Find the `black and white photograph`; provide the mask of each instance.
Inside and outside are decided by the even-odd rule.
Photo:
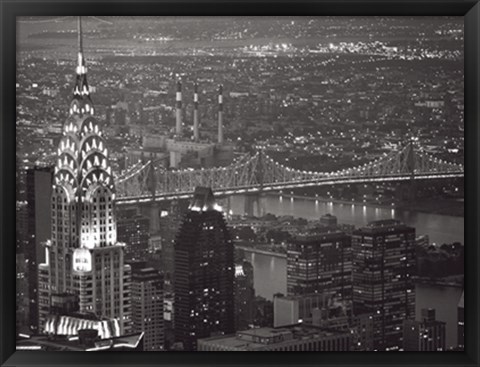
[[[16,351],[77,351],[213,352],[228,351],[363,352],[439,352],[464,350],[464,18],[453,16],[20,16],[16,20]]]

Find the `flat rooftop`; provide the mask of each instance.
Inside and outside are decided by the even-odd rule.
[[[268,346],[286,344],[296,340],[309,339],[319,339],[327,337],[346,334],[343,332],[323,329],[316,326],[299,324],[298,325],[286,326],[278,328],[267,327],[247,330],[238,332],[234,335],[222,335],[201,339],[198,341],[214,345],[220,345],[225,348],[232,349],[239,349],[254,350],[264,348]],[[262,338],[271,340],[263,342],[254,341],[254,337],[257,340]],[[275,337],[279,337],[278,341],[272,341]]]

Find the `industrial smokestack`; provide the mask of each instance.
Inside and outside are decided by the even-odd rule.
[[[175,131],[177,135],[181,135],[182,131],[182,87],[181,80],[177,80],[176,104],[176,129]]]
[[[219,84],[218,97],[218,109],[219,107],[218,114],[218,143],[223,143],[224,138],[223,137],[223,86]]]
[[[194,110],[193,114],[194,130],[194,140],[197,141],[199,140],[199,130],[198,111],[198,85],[195,81],[194,88]]]

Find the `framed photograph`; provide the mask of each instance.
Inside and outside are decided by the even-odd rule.
[[[284,1],[202,1],[2,2],[2,117],[0,127],[1,210],[0,359],[1,366],[150,365],[422,365],[475,366],[479,365],[479,232],[478,228],[480,9],[479,1]]]

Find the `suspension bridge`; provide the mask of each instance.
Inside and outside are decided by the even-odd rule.
[[[294,169],[275,161],[264,150],[240,157],[229,166],[204,169],[181,169],[173,170],[156,167],[153,161],[136,163],[116,178],[116,202],[120,205],[189,198],[197,186],[207,186],[212,188],[216,195],[223,196],[264,192],[307,187],[330,185],[398,181],[457,178],[465,176],[463,165],[442,160],[425,151],[416,141],[412,140],[398,149],[366,164],[330,172],[319,172]]]

